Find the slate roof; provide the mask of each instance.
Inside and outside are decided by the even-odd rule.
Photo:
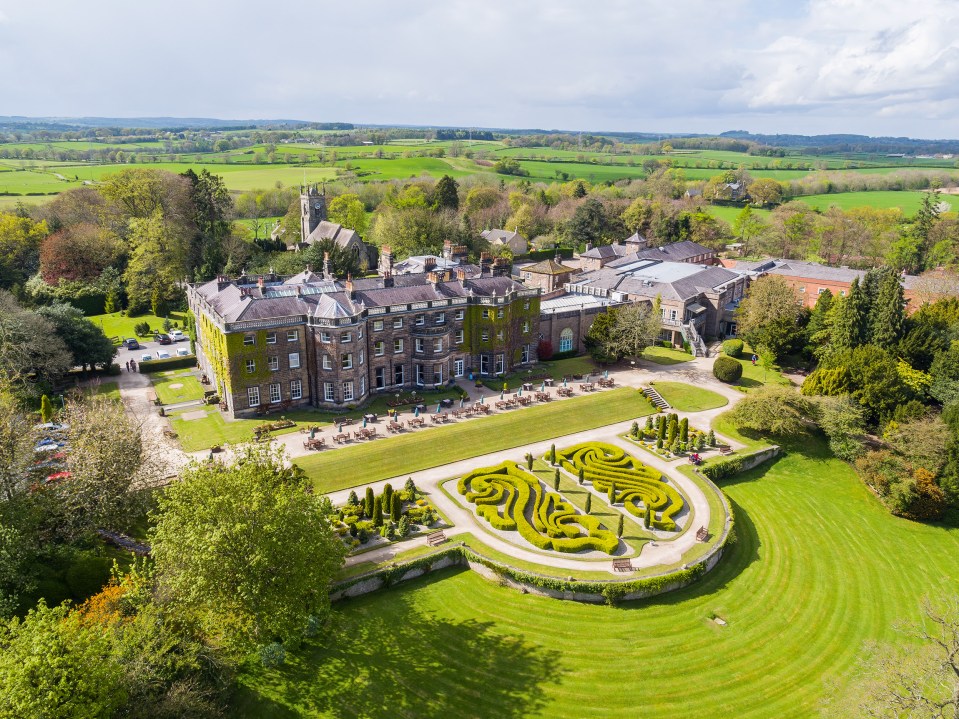
[[[516,237],[526,242],[526,239],[516,231],[510,231],[502,229],[488,229],[481,232],[480,235],[493,244],[507,244]]]
[[[581,275],[571,286],[590,286],[635,296],[653,298],[660,294],[663,298],[685,301],[738,278],[740,273],[717,266],[705,267],[693,264],[635,259],[619,267],[609,266]]]
[[[307,244],[311,244],[326,239],[333,239],[339,247],[346,247],[354,238],[361,241],[360,237],[354,230],[346,228],[339,224],[324,220],[322,220],[306,239]]]
[[[714,251],[693,241],[686,240],[653,248],[649,248],[624,256],[625,261],[636,257],[646,259],[655,259],[674,262],[687,262],[691,259],[703,255],[709,256],[715,254]],[[608,264],[614,266],[624,260],[616,260]]]
[[[628,251],[626,247],[617,243],[607,245],[602,245],[592,248],[580,256],[591,259],[608,259],[614,257],[623,257]]]
[[[523,268],[521,272],[526,272],[538,274],[557,275],[572,273],[574,269],[563,265],[552,259],[548,259],[532,265]]]

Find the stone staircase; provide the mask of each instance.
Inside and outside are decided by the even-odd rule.
[[[703,340],[698,333],[692,323],[681,324],[682,335],[689,344],[694,357],[708,357],[708,350]]]
[[[668,402],[652,387],[643,388],[642,393],[658,408],[665,411],[671,408]]]

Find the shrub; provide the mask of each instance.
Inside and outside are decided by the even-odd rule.
[[[742,470],[743,461],[741,457],[730,457],[730,458],[722,460],[710,465],[705,465],[702,469],[702,473],[711,480],[716,481],[726,478],[738,473]]]
[[[408,494],[409,501],[416,501],[417,490],[418,491],[412,478],[410,476],[407,481],[405,485],[405,489]]]
[[[587,514],[589,514],[591,510],[591,499],[592,495],[591,494],[587,494],[584,511]]]
[[[406,537],[410,532],[410,524],[409,517],[405,515],[399,519],[398,525],[397,532],[400,537]]]
[[[560,471],[558,467],[554,471],[554,479],[553,486],[554,490],[559,491],[560,481]]]
[[[394,522],[400,522],[402,515],[402,501],[398,493],[391,493],[391,500],[390,508],[391,520]]]
[[[262,665],[266,668],[275,668],[283,664],[286,658],[286,651],[283,645],[277,642],[274,642],[261,646],[259,650],[259,657]]]
[[[191,368],[197,366],[197,360],[195,356],[184,357],[178,356],[166,359],[162,359],[138,362],[137,365],[139,372],[144,374],[183,368]]]
[[[393,491],[391,484],[387,483],[383,489],[383,505],[385,510],[391,511],[392,507],[392,503]]]
[[[722,342],[722,349],[724,354],[733,358],[737,358],[741,356],[744,348],[744,344],[742,340],[738,339],[730,339]]]
[[[143,337],[149,335],[151,332],[150,324],[146,320],[135,324],[133,329],[135,334],[139,337]]]
[[[731,357],[721,356],[715,360],[713,367],[713,373],[716,378],[725,383],[732,383],[737,381],[741,378],[743,371],[741,363]]]

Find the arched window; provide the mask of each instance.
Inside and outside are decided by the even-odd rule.
[[[563,329],[560,335],[559,352],[568,352],[573,350],[573,331],[569,328]]]

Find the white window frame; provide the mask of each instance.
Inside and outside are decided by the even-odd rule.
[[[322,360],[322,368],[325,370],[331,370],[333,369],[331,356],[327,354],[324,354]]]
[[[464,319],[465,317],[465,311],[461,309],[457,310],[454,315],[454,319],[460,321]]]
[[[346,353],[341,356],[341,369],[345,370],[349,370],[353,368],[353,353]]]
[[[300,379],[293,379],[290,383],[290,396],[291,400],[297,400],[302,399],[302,383]]]
[[[503,318],[504,316],[504,312],[503,308],[499,308],[497,311],[497,318]]]
[[[481,317],[484,319],[489,319],[490,315],[490,313],[489,309],[484,308],[481,313]]]
[[[385,341],[380,340],[374,343],[374,352],[375,356],[385,356]]]
[[[521,363],[526,363],[530,362],[531,352],[531,344],[524,344],[521,348]]]
[[[414,339],[414,352],[420,354],[424,353],[424,344],[422,338],[418,337]]]
[[[523,324],[522,325],[522,331],[524,334],[528,334],[530,330],[530,323],[528,320],[524,320]]]
[[[295,369],[300,367],[300,361],[299,352],[289,353],[288,360],[289,358],[289,365],[290,369]]]
[[[253,359],[246,359],[246,370],[248,374],[253,374],[256,370],[256,361]]]
[[[255,334],[245,334],[243,342],[244,346],[254,346],[256,338]]]
[[[321,342],[325,343],[329,343],[333,340],[330,332],[324,331],[320,333],[320,338]]]
[[[365,363],[365,351],[364,349],[360,349],[359,356],[359,360],[358,364],[362,367]]]
[[[568,352],[573,350],[574,336],[573,332],[570,328],[566,328],[560,333],[559,352]]]
[[[361,397],[366,394],[366,382],[365,375],[361,375],[359,381],[359,394]]]
[[[455,359],[454,362],[454,376],[458,378],[465,375],[465,359]]]
[[[497,341],[503,341],[504,339],[504,330],[500,329],[501,330],[498,330],[496,335],[497,339]]]
[[[481,331],[481,341],[485,342],[489,341],[490,337],[489,329],[485,329]]]
[[[248,401],[249,407],[256,407],[260,405],[260,395],[258,386],[247,387],[248,395]]]
[[[434,338],[433,345],[433,349],[434,353],[443,353],[443,342],[442,338]]]
[[[462,329],[457,330],[455,337],[455,343],[460,344],[464,343],[465,339],[465,331]]]
[[[343,402],[349,402],[355,400],[354,385],[353,380],[347,380],[342,383],[343,397]]]
[[[269,385],[270,403],[274,404],[278,403],[282,401],[282,396],[281,387],[279,383],[272,383]]]
[[[373,330],[376,331],[382,331],[384,328],[384,324],[383,320],[375,320],[373,323]]]
[[[404,350],[404,338],[394,338],[394,342],[393,353],[396,354],[402,353]]]
[[[406,381],[405,372],[405,365],[399,364],[394,366],[393,375],[393,383],[397,386],[401,385],[405,385]],[[396,378],[398,372],[400,376],[399,382]]]
[[[505,373],[505,358],[503,353],[497,353],[494,357],[494,362],[495,374],[499,375]]]
[[[374,375],[374,381],[376,389],[383,389],[387,386],[386,375],[386,368],[382,366],[375,368]]]
[[[298,342],[298,330],[289,330],[287,333],[287,342]]]
[[[335,402],[334,385],[332,382],[324,382],[324,401],[329,402]]]
[[[339,340],[341,345],[342,344],[352,343],[352,332],[345,332],[341,334]]]
[[[441,312],[436,315],[435,320],[435,325],[440,325],[445,324],[446,320],[446,316],[445,312]]]
[[[420,314],[415,317],[415,326],[424,326],[426,323],[426,318],[425,314]]]
[[[266,332],[266,344],[277,344],[277,332]]]
[[[398,317],[393,320],[393,328],[396,329],[402,329],[403,327],[403,319],[402,317]]]
[[[279,371],[279,361],[277,356],[268,356],[268,367],[270,371]]]

